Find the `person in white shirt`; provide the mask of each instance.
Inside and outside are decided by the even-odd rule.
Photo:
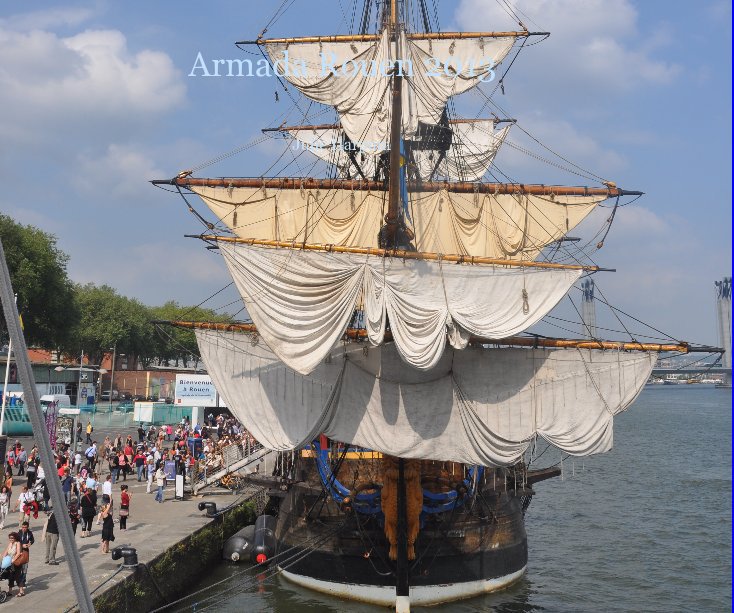
[[[111,500],[112,494],[112,486],[111,475],[108,475],[105,481],[102,485],[102,491],[103,495],[109,495]]]
[[[102,488],[103,500],[105,500],[104,495],[108,496],[107,500],[112,500],[112,487],[111,474],[106,477],[106,481],[102,483]],[[101,524],[103,519],[103,513],[104,505],[102,505],[98,514],[96,522],[97,526]]]
[[[151,493],[154,474],[155,474],[155,461],[153,455],[149,454],[146,459],[147,477],[147,486],[146,493]]]
[[[3,486],[0,492],[0,529],[4,528],[5,519],[8,513],[10,501],[10,495],[7,486]]]
[[[24,507],[25,505],[34,502],[34,496],[32,492],[30,492],[27,486],[23,486],[22,490],[19,496],[15,506],[15,510],[19,510],[19,528],[25,520],[27,521],[31,518],[29,513],[26,517]]]
[[[82,463],[82,456],[81,452],[76,452],[74,459],[75,472],[78,475],[80,471]]]

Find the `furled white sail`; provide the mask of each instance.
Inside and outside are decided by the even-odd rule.
[[[612,447],[613,417],[633,403],[651,373],[657,354],[594,350],[514,349],[468,348],[462,351],[448,349],[433,368],[423,372],[404,365],[392,343],[376,347],[353,343],[335,347],[310,375],[304,377],[286,366],[264,343],[243,333],[196,330],[201,355],[216,386],[237,417],[268,449],[294,450],[322,432],[334,439],[400,457],[452,461],[489,466],[513,465],[538,435],[568,454],[583,456],[607,451]]]
[[[283,77],[310,98],[320,103],[334,106],[340,116],[342,126],[352,142],[369,147],[380,147],[389,142],[390,112],[391,108],[390,73],[396,61],[401,59],[402,89],[402,128],[404,137],[409,138],[416,134],[419,120],[430,125],[439,123],[448,99],[477,85],[483,80],[489,81],[495,68],[509,52],[515,42],[515,37],[470,38],[451,38],[439,40],[410,40],[403,31],[400,35],[397,55],[388,30],[384,29],[378,40],[366,42],[311,42],[301,43],[263,42],[264,46],[274,66]]]
[[[455,347],[464,348],[470,335],[491,339],[500,339],[523,331],[546,315],[565,295],[584,271],[565,269],[515,268],[443,264],[439,261],[407,260],[366,255],[305,251],[221,242],[220,248],[234,281],[261,336],[280,359],[297,372],[308,374],[320,363],[343,335],[361,296],[370,340],[374,345],[382,344],[388,316],[395,345],[404,361],[417,369],[430,370],[441,359],[447,340]]]
[[[414,155],[418,173],[425,182],[433,177],[443,177],[448,179],[468,181],[479,181],[491,165],[498,150],[504,141],[510,126],[495,131],[493,119],[471,122],[453,124],[451,128],[454,133],[452,143],[444,157],[440,159],[438,151],[415,150]],[[342,130],[336,127],[313,127],[315,128],[285,130],[299,143],[292,146],[293,150],[304,149],[338,168],[344,178],[360,177],[359,172],[342,144]],[[360,150],[353,153],[365,178],[370,179],[374,177],[377,155],[386,149],[370,150]]]
[[[479,181],[490,167],[511,126],[494,131],[494,121],[486,121],[465,123],[452,125],[453,137],[452,144],[439,164],[439,154],[435,151],[415,151],[414,154],[419,173],[423,180],[440,177],[452,180],[471,181]]]
[[[420,251],[501,258],[533,260],[545,246],[562,237],[584,219],[605,196],[541,196],[522,194],[466,194],[440,190],[436,192],[409,192],[410,208],[416,248]],[[204,187],[192,187],[220,221],[233,230],[239,237],[327,244],[358,247],[378,247],[378,236],[386,212],[387,193],[344,189],[329,190]]]

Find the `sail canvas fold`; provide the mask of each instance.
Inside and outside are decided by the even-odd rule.
[[[452,144],[441,161],[438,152],[417,150],[413,152],[418,174],[422,180],[427,181],[434,177],[444,177],[452,180],[477,181],[481,179],[490,167],[511,126],[494,130],[494,120],[486,120],[452,125],[453,134]],[[342,146],[342,129],[335,127],[318,127],[310,129],[300,129],[286,130],[299,144],[294,149],[301,148],[338,168],[342,177],[360,177],[357,167]],[[378,155],[385,149],[371,149],[355,151],[355,157],[365,178],[374,178]]]
[[[303,94],[319,103],[334,106],[340,117],[342,127],[354,143],[375,147],[389,142],[391,70],[397,60],[401,60],[403,108],[401,121],[404,137],[409,138],[416,134],[419,122],[435,124],[439,122],[450,97],[464,92],[485,80],[490,80],[492,71],[510,51],[516,37],[464,38],[433,40],[410,40],[402,31],[399,37],[400,58],[396,56],[387,28],[376,41],[286,43],[265,41],[263,45],[272,63],[282,77],[299,89]]]
[[[582,457],[611,449],[613,417],[633,403],[651,373],[657,354],[594,350],[518,349],[493,349],[469,347],[461,351],[449,348],[430,370],[417,370],[404,363],[393,343],[370,347],[355,342],[333,348],[309,375],[301,375],[280,361],[270,348],[246,334],[197,329],[196,333],[202,357],[216,386],[238,418],[265,447],[278,450],[295,449],[308,443],[318,429],[334,439],[400,457],[463,462],[488,466],[514,465],[536,437],[541,437],[568,454]]]
[[[428,370],[434,367],[443,354],[447,339],[463,347],[469,334],[495,340],[517,334],[540,320],[562,299],[584,271],[576,269],[534,269],[444,264],[440,261],[410,260],[364,255],[277,249],[244,244],[220,243],[220,248],[234,281],[261,336],[278,357],[297,372],[307,375],[323,360],[343,335],[361,296],[370,342],[381,343],[387,319],[400,357],[415,369]]]
[[[526,194],[489,194],[457,193],[442,189],[435,192],[409,191],[409,203],[416,248],[420,251],[499,258],[534,260],[544,247],[564,236],[583,220],[607,196],[599,195],[561,195],[552,197]],[[387,192],[336,188],[327,190],[292,188],[267,189],[251,187],[214,187],[192,186],[191,190],[199,195],[220,222],[226,224],[238,237],[326,244],[356,247],[379,247],[378,237],[386,209]]]

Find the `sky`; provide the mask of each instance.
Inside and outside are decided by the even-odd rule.
[[[256,37],[268,23],[268,36],[349,33],[355,0],[279,0],[158,3],[95,1],[0,4],[0,123],[0,212],[57,236],[59,247],[70,256],[68,274],[74,282],[112,285],[123,294],[154,306],[172,298],[184,304],[199,304],[231,281],[219,256],[185,235],[201,233],[201,226],[178,196],[149,185],[149,180],[168,178],[259,139],[261,129],[295,117],[288,96],[274,78],[189,77],[199,52],[206,60],[249,58],[232,43]],[[646,196],[619,210],[603,248],[593,255],[598,264],[618,271],[594,276],[607,301],[676,338],[704,344],[717,344],[713,282],[731,273],[731,3],[719,0],[525,0],[514,5],[528,29],[552,32],[548,40],[523,50],[505,80],[505,93],[492,96],[504,111],[541,142],[583,168]],[[499,0],[459,0],[438,5],[437,15],[441,30],[516,30],[518,26]],[[197,172],[196,176],[260,176],[275,162],[284,149],[283,142],[269,139]],[[506,175],[527,183],[592,184],[505,146],[495,161]],[[573,234],[592,237],[611,211],[601,208]],[[482,97],[464,94],[456,107],[470,117],[481,111]],[[237,311],[235,294],[229,288],[204,305]],[[513,130],[509,139],[544,156],[549,154]]]

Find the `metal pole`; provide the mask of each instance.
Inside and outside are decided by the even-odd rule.
[[[116,342],[113,349],[112,367],[111,372],[110,390],[109,403],[109,413],[113,412],[112,411],[112,399],[113,391],[114,373],[116,357]]]
[[[45,429],[43,416],[26,345],[20,325],[18,312],[13,297],[13,292],[4,250],[0,240],[0,296],[6,323],[10,337],[16,346],[16,361],[18,372],[24,391],[24,398],[40,454],[42,463],[51,472],[55,464],[50,443],[47,437],[42,435]],[[69,565],[71,577],[78,603],[80,613],[93,613],[95,609],[91,598],[83,566],[80,559],[60,481],[52,477],[46,481],[56,515],[61,540]]]
[[[12,353],[12,337],[9,342],[4,383],[2,402],[2,408],[0,411],[0,435],[2,435],[4,420],[5,410],[7,402],[8,393],[7,389],[9,380],[10,360]],[[17,304],[17,294],[14,297],[14,304]]]
[[[78,386],[76,402],[77,407],[81,410],[81,406],[80,402],[81,398],[82,374],[83,370],[83,362],[84,352],[82,348],[80,360],[80,365],[78,382]]]
[[[0,413],[0,435],[2,435],[4,422],[4,418],[6,405],[8,394],[8,390],[7,390],[9,378],[10,360],[12,352],[12,339],[10,339],[8,350],[6,368],[3,391],[2,406]]]

